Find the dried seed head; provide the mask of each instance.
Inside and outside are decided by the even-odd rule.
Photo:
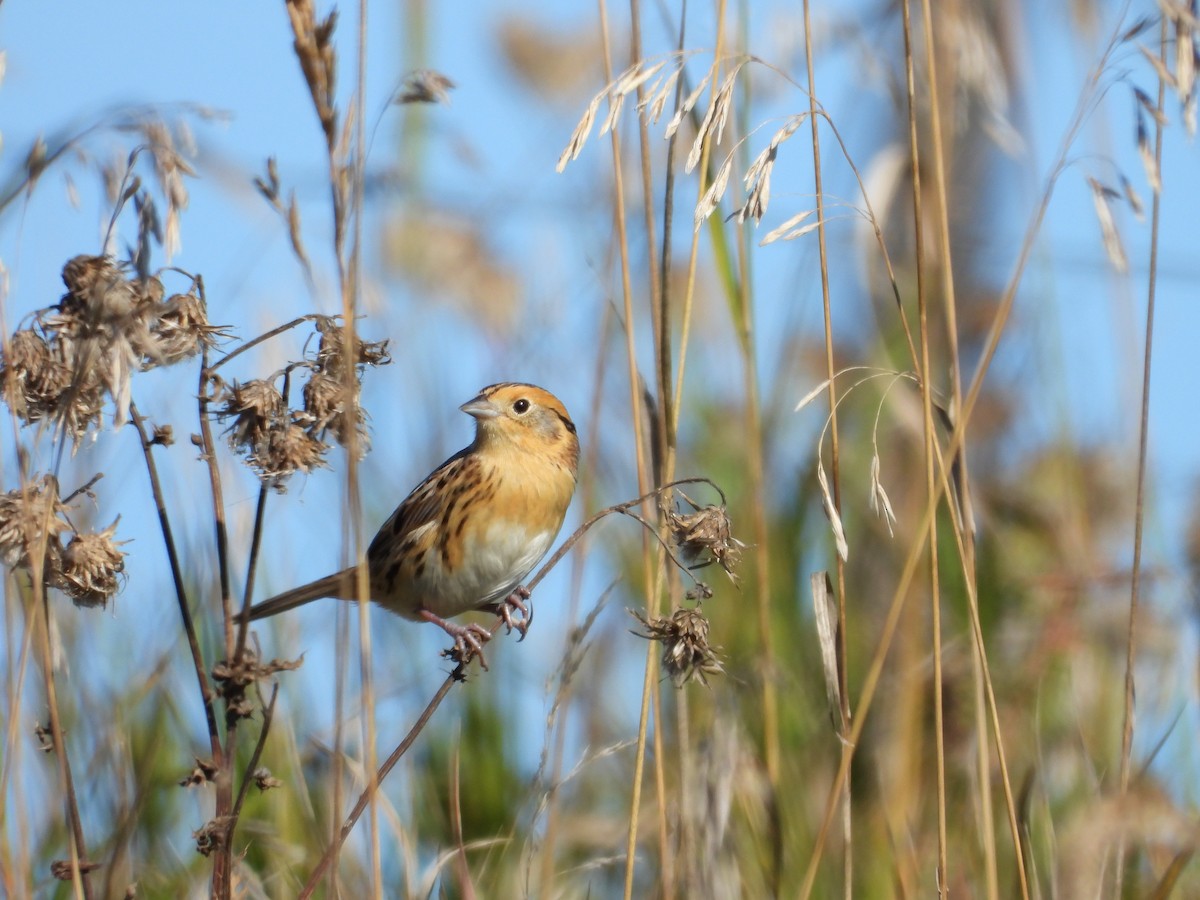
[[[1128,260],[1110,205],[1113,200],[1122,197],[1118,192],[1094,178],[1088,176],[1087,180],[1092,193],[1094,207],[1101,230],[1105,249],[1111,264],[1118,273],[1128,272]]]
[[[345,341],[345,330],[336,318],[325,317],[316,320],[316,328],[320,335],[317,356],[317,365],[320,370],[337,376],[343,374]],[[389,341],[367,342],[355,335],[354,366],[370,365],[375,366],[390,364],[391,358],[388,349]]]
[[[127,416],[133,372],[186,359],[221,332],[205,322],[203,307],[193,295],[177,296],[163,303],[164,287],[159,279],[150,275],[128,279],[114,259],[104,256],[77,256],[66,263],[61,274],[68,291],[55,306],[38,312],[33,326],[13,334],[6,357],[0,364],[0,394],[25,423],[46,419],[57,421],[77,448],[85,436],[98,432],[106,394],[112,397],[115,407],[115,425],[123,424]]]
[[[703,566],[715,562],[736,582],[734,571],[739,562],[744,544],[732,537],[730,521],[725,507],[709,505],[701,508],[693,504],[695,512],[688,514],[681,514],[672,509],[666,510],[667,523],[673,539],[687,561]]]
[[[329,446],[315,438],[300,424],[294,421],[271,430],[267,445],[262,452],[257,452],[248,458],[250,463],[259,469],[261,476],[275,487],[282,489],[282,482],[297,471],[308,473],[317,467],[325,465],[323,457]]]
[[[239,695],[246,686],[256,681],[269,678],[282,671],[292,671],[297,669],[303,664],[303,657],[293,660],[284,660],[273,658],[266,662],[261,662],[253,650],[245,648],[238,664],[230,666],[225,659],[217,663],[212,670],[213,679],[220,684],[222,695],[226,697]]]
[[[125,281],[111,257],[103,256],[78,255],[67,262],[62,271],[61,277],[68,290],[68,297],[64,297],[64,302],[70,298],[85,305],[89,304],[93,298],[102,298],[116,285]]]
[[[283,782],[273,776],[268,768],[264,767],[260,767],[253,772],[254,783],[261,793],[269,789],[278,788],[283,786]]]
[[[50,725],[39,722],[35,726],[34,731],[34,735],[38,743],[37,749],[44,753],[51,753],[54,749],[54,741],[52,729]]]
[[[450,105],[449,91],[456,87],[453,81],[439,72],[429,69],[421,69],[412,72],[407,75],[393,102],[399,105],[415,103],[438,103]]]
[[[140,129],[152,156],[156,176],[167,205],[167,213],[164,233],[158,238],[164,247],[168,260],[180,248],[179,225],[180,213],[188,207],[189,195],[182,176],[195,174],[176,147],[171,130],[161,119],[149,119],[141,123]]]
[[[221,816],[211,820],[200,829],[194,831],[192,835],[196,842],[196,848],[199,853],[206,857],[225,845],[232,816]]]
[[[717,650],[708,643],[709,623],[699,608],[691,609],[679,608],[669,617],[659,617],[648,619],[635,610],[629,610],[646,628],[647,633],[633,632],[641,637],[662,642],[663,646],[662,662],[664,669],[677,687],[681,687],[696,677],[707,685],[707,676],[723,673],[723,669]]]
[[[105,606],[107,602],[120,588],[126,554],[117,547],[123,543],[113,540],[119,518],[102,531],[94,533],[76,533],[62,553],[62,568],[54,583],[72,598],[77,606]]]
[[[47,418],[56,412],[59,399],[71,385],[71,369],[63,359],[61,344],[49,342],[39,331],[32,328],[15,331],[8,344],[8,352],[0,357],[0,395],[14,412],[27,424]]]
[[[361,454],[369,448],[369,436],[365,426],[366,416],[358,402],[360,391],[356,380],[353,395],[348,404],[346,385],[342,379],[324,372],[314,372],[303,389],[304,402],[303,419],[311,435],[319,440],[330,430],[341,446],[348,446],[353,430],[357,434],[356,446]],[[347,407],[354,409],[353,420],[347,412]]]
[[[224,333],[223,327],[209,325],[205,305],[197,293],[175,294],[161,305],[152,326],[155,339],[153,354],[147,353],[144,367],[149,368],[158,365],[171,365],[195,356],[204,347],[213,347]]]
[[[218,769],[209,760],[203,760],[197,757],[195,768],[186,776],[178,782],[179,786],[190,788],[214,781]]]
[[[153,352],[154,338],[149,327],[155,305],[154,298],[161,295],[161,286],[156,279],[127,280],[111,257],[77,256],[64,265],[62,276],[68,290],[50,316],[42,319],[42,327],[58,345],[73,378],[70,388],[60,397],[55,411],[77,445],[92,426],[98,426],[105,390],[111,395],[116,406],[115,425],[123,425],[127,418],[132,374],[140,368],[144,357]]]
[[[51,476],[45,475],[24,486],[0,495],[0,561],[11,567],[30,565],[29,550],[42,540],[46,542],[45,563],[48,568],[54,565],[60,552],[59,535],[70,528],[63,517],[66,507],[59,501],[57,481]]]
[[[235,383],[228,393],[225,405],[218,413],[218,419],[234,417],[234,422],[228,431],[230,444],[235,451],[248,455],[253,455],[266,450],[270,434],[284,418],[286,410],[282,395],[269,380],[253,380],[242,384]]]
[[[74,878],[74,867],[70,860],[54,860],[51,864],[51,874],[57,881],[71,882]],[[80,860],[78,868],[81,874],[87,874],[102,867],[101,863]]]

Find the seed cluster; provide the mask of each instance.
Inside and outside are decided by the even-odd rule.
[[[127,276],[127,269],[107,256],[76,256],[65,265],[61,276],[68,290],[56,305],[34,313],[31,324],[13,333],[0,357],[0,395],[24,423],[53,422],[76,447],[90,434],[94,438],[101,427],[105,399],[113,399],[115,425],[123,424],[128,418],[131,376],[136,372],[174,364],[194,356],[205,346],[214,346],[223,329],[209,324],[204,304],[194,287],[190,292],[166,297],[163,283],[155,276]]]
[[[117,521],[97,533],[75,530],[69,520],[67,506],[59,500],[57,480],[46,474],[18,489],[0,495],[0,561],[10,567],[31,570],[40,557],[44,583],[62,590],[80,606],[103,606],[121,588],[125,553],[119,549],[121,542],[115,540]],[[72,537],[64,546],[62,536],[66,532],[72,532]]]
[[[292,365],[273,377],[228,385],[214,378],[219,419],[233,419],[227,433],[230,443],[270,486],[282,491],[287,479],[297,471],[308,472],[325,464],[325,455],[334,442],[363,454],[369,446],[365,414],[359,402],[363,368],[390,363],[386,341],[368,343],[356,337],[354,351],[347,360],[344,330],[336,318],[319,318],[316,325],[320,338],[315,357]],[[293,369],[307,370],[309,376],[302,390],[302,407],[290,409],[284,393]],[[278,379],[284,378],[284,391],[275,385]]]

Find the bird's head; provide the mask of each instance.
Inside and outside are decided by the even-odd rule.
[[[521,383],[501,383],[486,387],[474,398],[461,406],[461,410],[476,419],[476,444],[478,448],[534,453],[550,456],[574,473],[578,461],[579,447],[575,426],[563,404],[551,393],[537,386]]]

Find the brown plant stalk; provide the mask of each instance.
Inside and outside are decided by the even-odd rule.
[[[1134,673],[1136,661],[1136,629],[1140,598],[1145,498],[1152,360],[1162,191],[1161,186],[1153,191],[1147,283],[1147,302],[1142,372],[1134,527],[1123,702],[1123,720],[1119,775],[1119,789],[1124,794],[1129,788],[1134,726]],[[1156,169],[1161,173],[1166,85],[1160,72],[1158,79],[1154,152]],[[1123,890],[1124,852],[1122,846],[1118,850],[1114,876],[1114,896],[1121,897]],[[1167,18],[1163,16],[1160,27],[1160,58],[1165,66],[1169,36]]]

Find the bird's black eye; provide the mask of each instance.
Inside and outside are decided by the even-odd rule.
[[[522,398],[515,401],[512,408],[516,414],[521,415],[525,414],[530,409],[530,403],[526,398]]]

